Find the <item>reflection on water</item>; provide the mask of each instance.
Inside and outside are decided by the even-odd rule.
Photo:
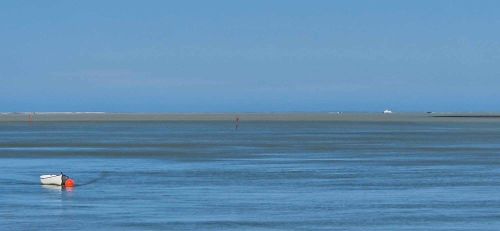
[[[48,190],[52,191],[56,191],[60,192],[64,189],[63,188],[62,186],[52,185],[43,185],[42,183],[41,187]]]
[[[41,187],[46,190],[48,191],[55,192],[73,192],[75,189],[75,187],[69,187],[54,185],[43,185],[42,183]]]

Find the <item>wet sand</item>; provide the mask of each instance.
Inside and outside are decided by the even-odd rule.
[[[4,113],[0,114],[0,122],[41,121],[93,121],[97,122],[102,121],[234,121],[238,116],[242,122],[247,121],[341,121],[364,122],[467,122],[500,121],[500,114],[490,113],[472,114],[474,113],[395,113],[391,114],[375,113],[336,113],[331,113],[36,113],[32,114],[28,113]]]

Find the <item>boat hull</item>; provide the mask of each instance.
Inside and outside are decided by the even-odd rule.
[[[40,178],[41,184],[48,185],[59,185],[59,186],[63,185],[63,176],[61,175],[41,175]]]

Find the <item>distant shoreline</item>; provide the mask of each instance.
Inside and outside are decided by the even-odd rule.
[[[492,113],[395,113],[391,114],[375,113],[338,113],[334,112],[314,113],[114,113],[92,112],[65,112],[59,113],[55,112],[45,113],[21,113],[0,113],[0,122],[58,122],[71,121],[80,122],[131,121],[233,121],[238,117],[242,122],[249,121],[326,121],[365,122],[464,122],[475,122],[496,120],[500,121],[500,114]]]
[[[436,115],[431,117],[442,118],[500,118],[500,115]]]

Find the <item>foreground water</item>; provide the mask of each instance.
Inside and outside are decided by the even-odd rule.
[[[500,122],[487,122],[243,122],[237,132],[230,122],[74,122],[0,123],[0,230],[355,230],[500,230]],[[41,186],[38,181],[39,174],[64,172],[74,178],[79,186],[71,190]]]

